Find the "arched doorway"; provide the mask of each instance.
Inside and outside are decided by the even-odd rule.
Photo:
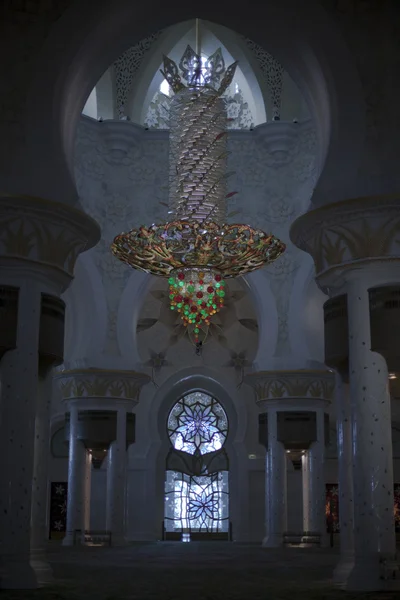
[[[227,454],[224,446],[228,432],[228,419],[225,411],[219,401],[207,393],[200,391],[195,391],[181,397],[172,407],[167,420],[167,431],[171,446],[167,456],[166,468],[164,508],[164,539],[188,541],[193,540],[230,539],[229,506],[229,463]]]

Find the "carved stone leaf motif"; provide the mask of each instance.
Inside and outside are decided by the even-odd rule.
[[[186,329],[183,324],[180,324],[176,325],[169,339],[169,343],[171,347],[172,346],[179,342],[180,339],[185,336],[187,332]]]
[[[79,373],[76,377],[67,375],[65,382],[61,379],[59,384],[61,393],[63,398],[82,397],[109,397],[124,398],[132,400],[138,400],[141,386],[149,381],[149,377],[142,373],[132,377],[119,377],[97,376],[91,375],[80,380]]]
[[[167,360],[166,357],[166,353],[165,351],[157,352],[159,353],[152,351],[154,350],[149,349],[150,359],[144,365],[149,366],[157,372],[157,371],[161,370],[162,367],[166,366],[170,366],[170,364]]]
[[[358,219],[346,225],[338,225],[316,231],[312,239],[307,244],[314,258],[317,273],[320,273],[327,268],[347,262],[364,258],[375,258],[388,256],[397,254],[393,248],[393,244],[398,244],[397,236],[400,229],[400,220],[395,217],[382,221],[371,216],[369,220],[365,219]]]
[[[233,367],[237,371],[241,372],[245,367],[251,366],[251,362],[247,358],[247,352],[244,350],[238,353],[231,350],[230,353],[230,360],[224,365],[227,367]]]
[[[264,378],[261,372],[257,378],[257,374],[251,374],[247,382],[254,387],[259,400],[271,398],[283,398],[287,397],[308,398],[323,398],[329,400],[333,400],[334,388],[334,381],[333,377],[329,375],[322,377],[311,373],[307,376],[302,377],[296,376],[294,372],[292,377],[289,371],[287,376],[280,377],[268,376]]]
[[[227,343],[227,338],[225,337],[223,333],[224,329],[214,322],[211,322],[209,328],[209,335],[210,337],[215,339],[218,343],[224,347],[226,347],[228,342]]]
[[[4,209],[5,216],[0,222],[0,244],[3,248],[3,252],[7,254],[44,262],[56,265],[68,273],[72,273],[78,254],[85,248],[86,244],[84,240],[65,227],[62,222],[58,223],[50,220],[46,223],[41,222],[35,215],[29,217],[21,210],[15,215],[9,217]],[[18,211],[12,209],[14,213]]]
[[[35,235],[34,231],[27,233],[24,221],[23,219],[13,218],[15,219],[9,219],[8,222],[2,221],[2,241],[8,254],[20,256],[28,257],[34,246]],[[11,227],[14,223],[16,227]]]
[[[276,381],[271,386],[269,391],[270,395],[274,398],[280,398],[285,396],[286,392],[284,385],[280,382]]]
[[[399,226],[399,220],[394,223],[392,218],[383,223],[379,228],[373,229],[370,223],[364,219],[361,222],[360,232],[354,227],[339,226],[338,230],[342,235],[342,239],[345,241],[352,258],[355,259],[365,256],[375,257],[384,256],[388,253],[395,233],[397,233]]]

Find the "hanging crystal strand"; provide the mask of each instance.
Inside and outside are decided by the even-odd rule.
[[[185,219],[201,221],[212,221],[222,224],[226,216],[226,181],[227,145],[226,126],[227,120],[225,102],[213,89],[190,87],[182,90],[175,95],[171,103],[170,116],[170,210],[177,219]]]

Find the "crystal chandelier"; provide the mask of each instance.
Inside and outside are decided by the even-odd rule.
[[[169,288],[170,308],[180,314],[189,336],[196,345],[206,339],[210,318],[224,306],[225,286],[224,280],[251,272],[277,259],[285,249],[285,245],[272,235],[244,224],[226,224],[226,201],[237,192],[227,193],[227,180],[232,173],[227,173],[227,114],[223,95],[233,80],[237,61],[226,69],[221,48],[203,62],[200,53],[188,46],[179,63],[179,69],[175,62],[165,56],[163,75],[174,92],[170,108],[169,203],[170,220],[166,223],[140,227],[116,236],[111,248],[115,256],[132,267],[155,275],[168,278]]]

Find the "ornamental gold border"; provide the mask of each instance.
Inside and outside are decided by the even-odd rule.
[[[178,220],[169,223],[138,228],[116,236],[111,246],[111,250],[115,257],[134,268],[158,276],[167,277],[174,270],[193,268],[197,269],[212,269],[220,273],[223,278],[230,278],[246,274],[274,261],[285,251],[286,246],[274,236],[244,224],[230,224],[220,225],[214,222],[205,222]],[[169,234],[180,234],[181,238],[165,238]]]

